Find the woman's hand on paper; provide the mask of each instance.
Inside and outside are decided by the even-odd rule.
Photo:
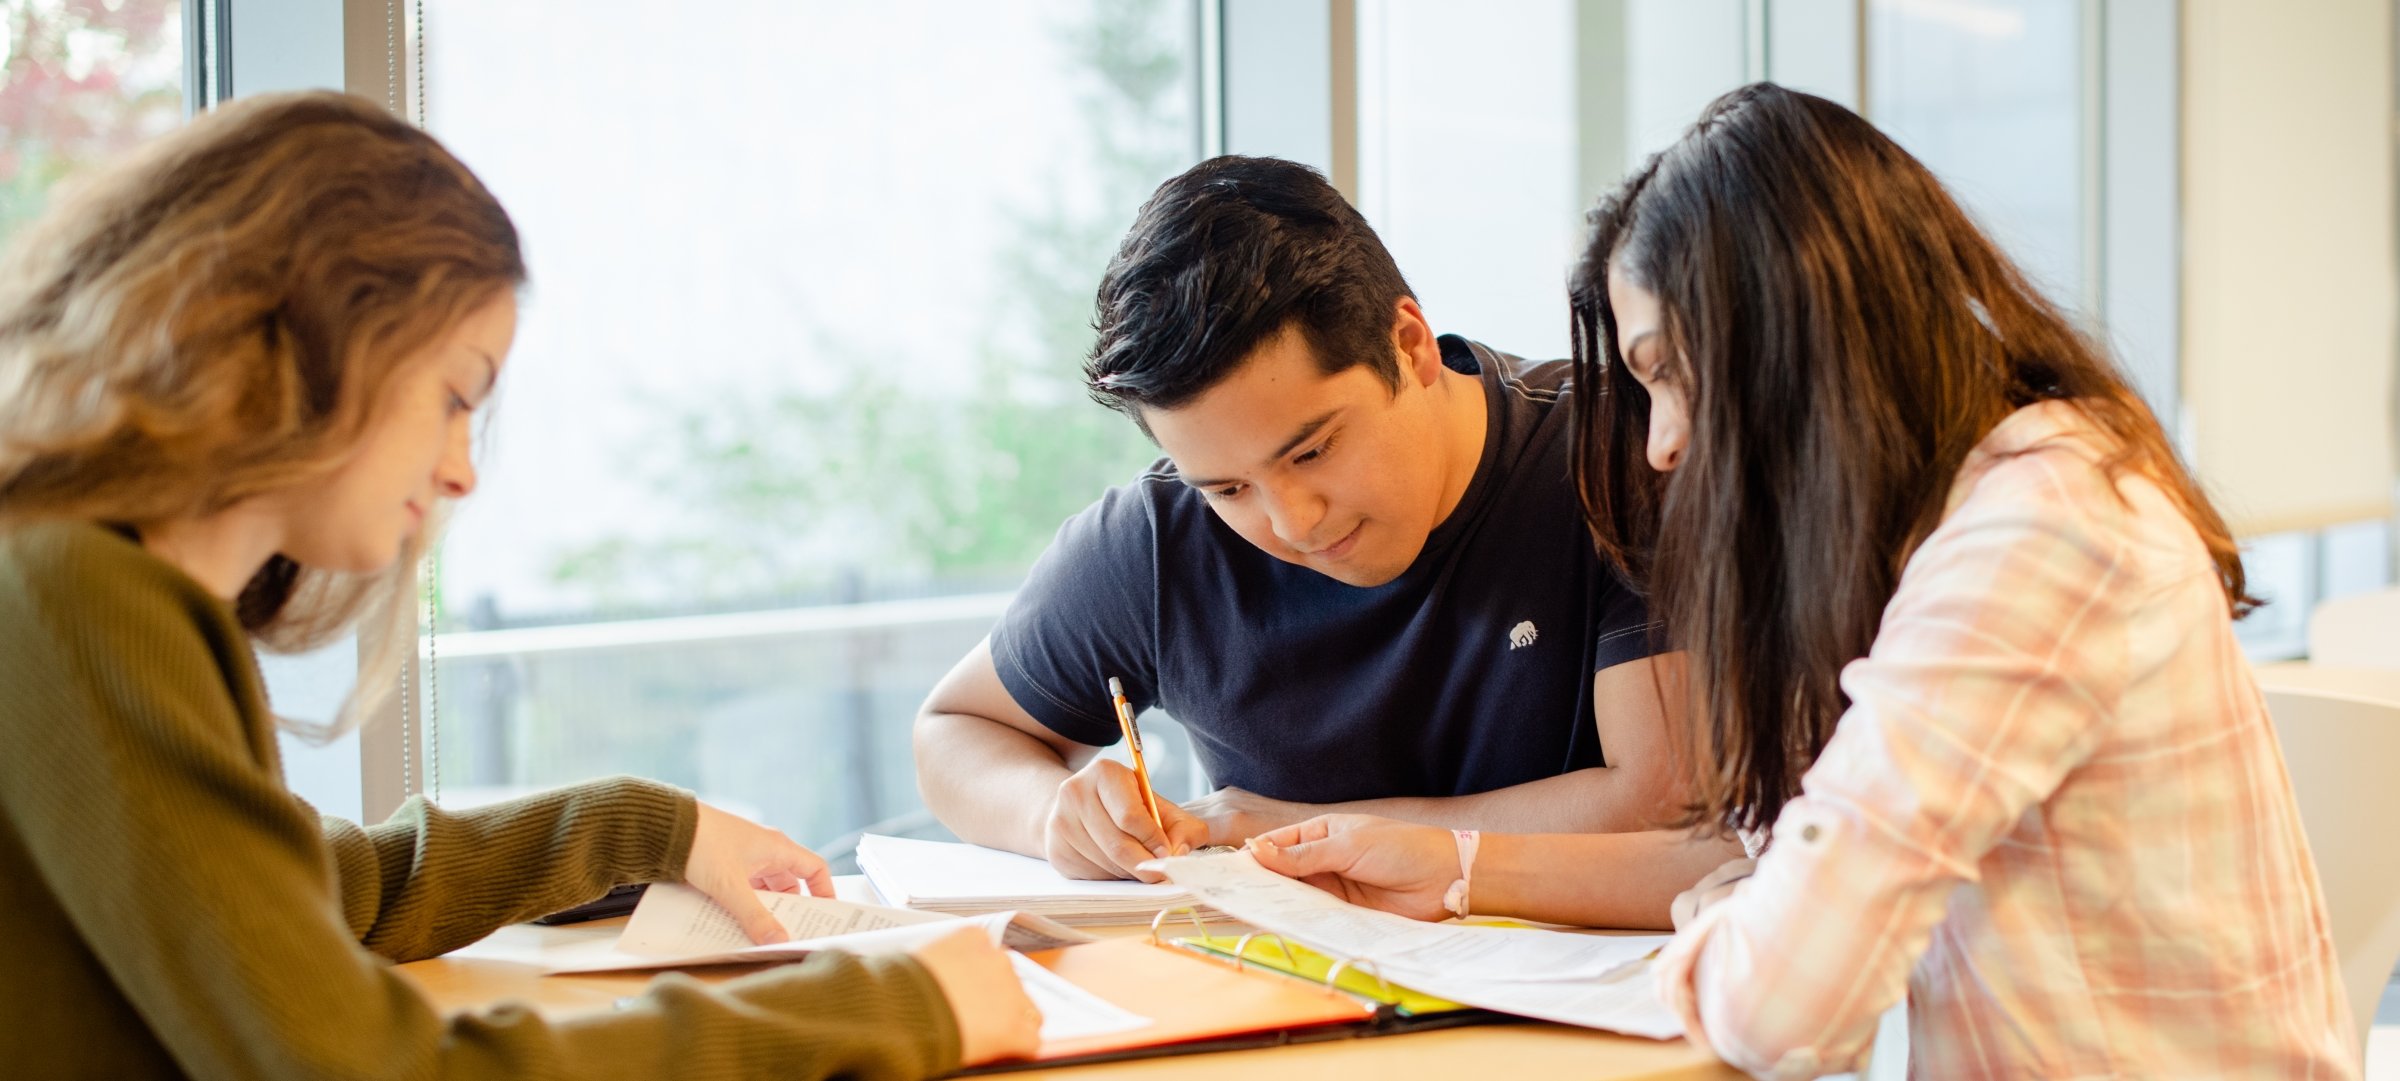
[[[782,833],[701,803],[698,807],[698,820],[684,872],[686,881],[728,909],[751,941],[762,944],[786,941],[790,936],[752,891],[798,892],[803,883],[813,896],[834,897],[833,879],[825,861],[812,851],[790,840]]]
[[[1443,898],[1461,873],[1457,844],[1450,830],[1364,815],[1337,814],[1322,816],[1251,838],[1249,849],[1260,866],[1300,880],[1356,904],[1431,922],[1449,917]]]
[[[1165,798],[1156,800],[1164,835],[1152,820],[1137,776],[1129,767],[1110,759],[1097,757],[1059,784],[1045,830],[1045,855],[1054,868],[1067,877],[1081,879],[1139,879],[1150,883],[1163,880],[1161,873],[1137,869],[1144,861],[1187,853],[1209,842],[1208,824]]]
[[[956,1020],[960,1036],[963,1066],[977,1066],[1001,1059],[1028,1057],[1037,1049],[1042,1015],[1022,986],[1004,949],[994,945],[982,927],[965,927],[916,947],[910,954],[928,970],[943,993]]]
[[[1671,904],[1672,925],[1679,931],[1709,907],[1731,895],[1738,882],[1754,874],[1756,863],[1754,859],[1743,858],[1727,862],[1705,876],[1691,888],[1678,895]]]

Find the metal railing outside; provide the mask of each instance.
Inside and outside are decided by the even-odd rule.
[[[441,634],[437,647],[444,803],[461,805],[613,773],[635,773],[691,788],[706,798],[775,826],[805,843],[823,843],[880,822],[921,822],[910,742],[910,726],[927,692],[993,627],[1012,594],[991,593],[717,615]],[[1188,792],[1194,783],[1188,741],[1170,719],[1154,714],[1144,732],[1164,792]]]

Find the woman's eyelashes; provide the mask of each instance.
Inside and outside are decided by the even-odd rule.
[[[1627,359],[1628,370],[1638,382],[1648,385],[1656,382],[1658,378],[1655,350],[1646,347],[1646,342],[1644,347],[1638,347]]]

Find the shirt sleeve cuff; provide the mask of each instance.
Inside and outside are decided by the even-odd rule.
[[[585,814],[606,821],[596,828],[603,837],[622,838],[627,846],[612,863],[616,864],[616,877],[621,881],[682,881],[698,825],[696,795],[680,787],[644,778],[620,775],[555,790],[562,794],[589,794],[594,808]]]
[[[1723,920],[1730,906],[1720,902],[1703,911],[1693,922],[1681,929],[1661,952],[1654,966],[1657,993],[1660,999],[1682,1022],[1687,1039],[1700,1048],[1722,1058],[1710,1043],[1701,1018],[1694,974],[1707,938]]]
[[[693,793],[670,786],[660,785],[669,791],[673,798],[673,818],[669,834],[669,846],[662,861],[672,881],[684,878],[697,827],[697,799]]]
[[[1658,996],[1683,1023],[1686,1037],[1696,1046],[1723,1061],[1761,1078],[1801,1081],[1841,1070],[1838,1065],[1826,1062],[1818,1047],[1797,1047],[1786,1050],[1769,1065],[1739,1045],[1738,1034],[1726,1034],[1737,1041],[1730,1055],[1720,1042],[1712,1041],[1702,1020],[1701,990],[1697,987],[1697,972],[1710,939],[1729,918],[1734,906],[1728,898],[1705,911],[1678,934],[1661,953],[1655,965]],[[1711,977],[1719,984],[1710,994],[1740,993],[1726,984],[1739,984],[1745,977],[1718,972]]]

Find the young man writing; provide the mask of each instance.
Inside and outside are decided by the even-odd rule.
[[[1140,861],[1203,844],[1228,843],[1329,810],[1363,811],[1457,828],[1608,832],[1644,830],[1683,798],[1663,755],[1671,660],[1653,660],[1648,616],[1596,557],[1569,479],[1572,446],[1565,362],[1532,364],[1433,330],[1374,231],[1319,174],[1289,161],[1224,156],[1166,182],[1142,209],[1099,288],[1099,339],[1086,370],[1093,396],[1141,425],[1167,458],[1066,523],[993,633],[934,689],[915,725],[919,783],[938,818],[968,841],[1043,856],[1072,877],[1142,877]],[[1096,753],[1119,737],[1105,684],[1119,676],[1136,708],[1160,707],[1186,726],[1217,791],[1183,806],[1160,800],[1162,836],[1130,771]],[[1627,923],[1663,921],[1671,896],[1724,858],[1723,846],[1652,841],[1624,882]]]

